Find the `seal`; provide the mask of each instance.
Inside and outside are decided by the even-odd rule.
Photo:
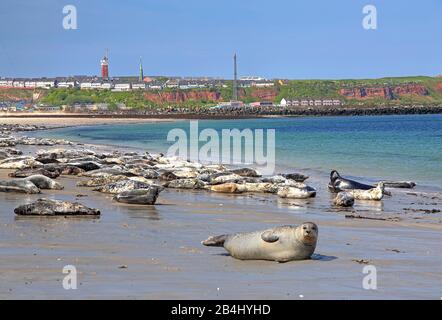
[[[304,175],[300,173],[290,173],[286,174],[282,174],[280,175],[287,179],[293,180],[297,182],[303,182],[309,178],[309,176]]]
[[[128,180],[128,177],[123,175],[112,175],[110,176],[100,176],[92,178],[93,179],[79,181],[77,182],[77,186],[82,187],[97,187],[102,186],[107,184],[121,181]]]
[[[313,188],[309,186],[305,185],[301,186],[287,186],[279,187],[277,190],[277,195],[282,198],[299,199],[305,199],[313,197],[317,196],[316,195],[316,190]]]
[[[91,171],[96,170],[102,168],[102,165],[94,161],[82,161],[78,162],[71,162],[66,164],[68,165],[77,167],[86,171]]]
[[[94,188],[93,190],[96,191],[103,193],[118,194],[123,192],[130,191],[137,189],[147,189],[152,185],[150,184],[138,181],[130,180],[124,180],[122,181],[114,182]]]
[[[59,215],[68,216],[88,216],[90,215],[95,216],[100,215],[100,211],[96,209],[89,208],[79,203],[73,203],[64,201],[52,200],[42,198],[33,203],[20,206],[15,209],[14,213],[18,215],[35,216],[55,216]]]
[[[208,186],[209,190],[213,192],[224,193],[241,193],[246,192],[246,189],[244,185],[230,182],[231,183],[226,183],[215,185]]]
[[[381,181],[377,186],[376,188],[372,188],[368,190],[358,190],[360,189],[354,190],[348,190],[347,192],[353,196],[355,200],[374,200],[378,201],[382,200],[384,193],[384,185]]]
[[[240,168],[236,169],[230,170],[230,172],[244,177],[261,177],[261,174],[256,171],[255,169],[249,168]]]
[[[78,175],[86,171],[84,171],[84,170],[74,166],[69,166],[65,164],[45,164],[42,169],[52,172],[56,172],[61,175]]]
[[[165,185],[167,188],[186,189],[200,189],[204,188],[205,184],[203,181],[197,179],[193,179],[189,178],[190,179],[177,179],[166,183]]]
[[[364,184],[348,179],[342,178],[336,170],[332,170],[330,174],[330,179],[329,188],[332,192],[336,192],[355,189],[362,190],[368,190],[374,188],[374,186]]]
[[[61,171],[56,170],[52,171],[47,170],[44,168],[39,168],[35,169],[30,169],[18,170],[12,173],[8,174],[9,177],[21,178],[25,178],[34,175],[43,175],[48,177],[52,179],[54,179],[60,176],[61,172]]]
[[[415,187],[416,185],[416,183],[411,181],[382,181],[385,187],[398,188],[407,188],[411,189]]]
[[[61,184],[46,176],[42,175],[33,175],[23,179],[31,182],[39,188],[42,189],[57,190],[61,190],[65,188],[61,185]]]
[[[222,173],[211,175],[209,178],[209,183],[212,185],[228,183],[236,183],[243,180],[243,177],[237,174],[231,173],[225,172],[227,173]]]
[[[151,205],[155,204],[159,194],[162,190],[162,188],[158,186],[152,186],[147,189],[137,189],[121,193],[114,197],[114,200],[121,203],[131,204],[144,205]]]
[[[18,169],[16,170],[31,168],[39,167],[43,166],[43,164],[37,161],[32,157],[24,156],[19,156],[17,157],[13,157],[7,158],[3,160],[0,160],[0,169]]]
[[[318,229],[317,225],[311,222],[306,222],[298,226],[283,226],[267,230],[247,233],[230,234],[211,237],[201,243],[206,246],[224,247],[229,252],[232,257],[242,260],[268,260],[280,262],[285,262],[295,260],[302,260],[309,259],[314,252],[316,247],[318,236]]]
[[[29,181],[27,181],[23,179],[14,179],[16,180],[0,181],[0,192],[14,192],[32,194],[36,194],[40,193],[40,190],[36,185]]]
[[[345,207],[349,207],[353,206],[355,199],[353,195],[349,192],[341,191],[336,196],[334,200],[334,204],[337,206]]]

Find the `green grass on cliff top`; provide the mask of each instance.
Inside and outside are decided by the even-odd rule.
[[[407,104],[420,103],[427,104],[442,103],[442,90],[437,90],[437,85],[442,83],[442,77],[412,76],[414,77],[390,77],[375,79],[354,79],[332,80],[291,80],[282,85],[276,80],[274,87],[266,90],[275,90],[277,95],[273,102],[278,102],[283,98],[295,99],[306,98],[335,98],[352,102],[339,94],[339,89],[343,88],[383,86],[391,86],[407,84],[420,84],[427,88],[429,95],[424,97],[410,96],[401,96],[396,100],[372,99],[364,100],[363,104]],[[107,103],[112,107],[119,103],[123,103],[132,108],[162,107],[174,104],[166,103],[159,104],[145,99],[143,91],[115,92],[104,90],[81,90],[77,88],[72,89],[54,89],[47,90],[35,90],[42,94],[39,102],[55,106],[96,103]],[[7,89],[0,89],[0,101],[9,101],[11,96],[23,99],[31,99],[33,90]],[[209,89],[188,89],[192,90],[205,90],[218,91],[223,101],[230,101],[232,94],[232,81],[226,81],[227,88]],[[242,100],[247,103],[256,101],[252,94],[259,88],[245,88],[240,89]],[[217,104],[213,101],[194,100],[181,103],[180,106],[189,107],[208,106]],[[165,89],[165,91],[173,91],[177,89]],[[159,91],[148,91],[154,93]],[[359,102],[354,104],[362,104]]]

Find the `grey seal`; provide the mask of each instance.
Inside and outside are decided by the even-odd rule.
[[[37,216],[53,216],[60,215],[67,216],[71,215],[76,216],[81,215],[79,216],[90,215],[95,216],[100,215],[100,211],[96,209],[89,208],[79,203],[73,203],[65,201],[52,200],[43,198],[38,200],[35,202],[17,207],[13,212],[18,215]]]
[[[177,179],[166,183],[165,186],[169,188],[184,189],[202,189],[205,185],[206,184],[202,181],[197,179],[188,178],[190,179]]]
[[[316,196],[316,191],[315,189],[311,187],[306,185],[301,184],[298,186],[283,186],[278,188],[277,191],[277,195],[282,198],[299,199],[304,199],[311,198]]]
[[[354,205],[355,200],[354,196],[349,192],[341,191],[336,196],[334,200],[334,204],[337,206],[346,207],[350,207]]]
[[[330,179],[329,188],[332,192],[336,192],[355,189],[362,190],[368,190],[374,188],[374,186],[363,184],[353,180],[348,179],[341,177],[339,173],[335,170],[332,170],[330,174]]]
[[[25,178],[34,175],[43,175],[48,177],[49,178],[54,179],[60,176],[61,172],[57,170],[53,171],[46,170],[45,168],[38,168],[36,169],[30,169],[18,170],[12,173],[7,174],[10,177],[21,178]]]
[[[0,181],[0,192],[14,192],[32,194],[36,194],[40,193],[40,189],[33,183],[31,181],[27,181],[23,179],[16,179],[14,180],[9,180],[5,181],[5,180]]]
[[[33,175],[23,179],[31,182],[39,188],[42,189],[57,190],[61,190],[65,188],[59,183],[43,175]]]
[[[348,190],[347,192],[351,194],[356,200],[375,200],[377,201],[382,200],[384,193],[384,183],[380,182],[377,187],[369,189],[370,190],[361,190],[357,189],[353,190]]]
[[[318,229],[317,225],[311,222],[306,222],[298,226],[283,226],[267,230],[247,233],[230,234],[211,237],[201,243],[206,246],[224,247],[229,252],[232,257],[242,260],[268,260],[280,262],[309,259],[314,252],[316,247],[318,236]]]
[[[137,189],[121,193],[114,197],[114,200],[121,203],[133,204],[144,205],[151,205],[155,204],[159,194],[162,190],[162,188],[158,186],[152,186],[147,189]]]

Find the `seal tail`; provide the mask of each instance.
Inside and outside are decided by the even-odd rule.
[[[220,235],[218,236],[212,236],[205,240],[201,242],[203,245],[207,246],[222,247],[227,238],[227,235]]]

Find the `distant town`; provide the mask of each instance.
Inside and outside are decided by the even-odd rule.
[[[132,110],[167,108],[179,112],[203,108],[214,110],[246,108],[274,108],[273,112],[295,112],[299,109],[324,108],[335,108],[339,113],[339,108],[347,106],[368,106],[377,107],[399,105],[440,105],[442,101],[442,81],[440,77],[410,77],[357,80],[303,80],[269,79],[258,76],[238,76],[236,54],[233,57],[233,79],[225,79],[214,77],[195,77],[145,76],[140,56],[138,76],[109,76],[109,60],[107,52],[100,61],[100,75],[92,76],[81,75],[49,78],[10,78],[0,77],[0,112],[6,113],[39,112],[102,112],[126,112]]]

